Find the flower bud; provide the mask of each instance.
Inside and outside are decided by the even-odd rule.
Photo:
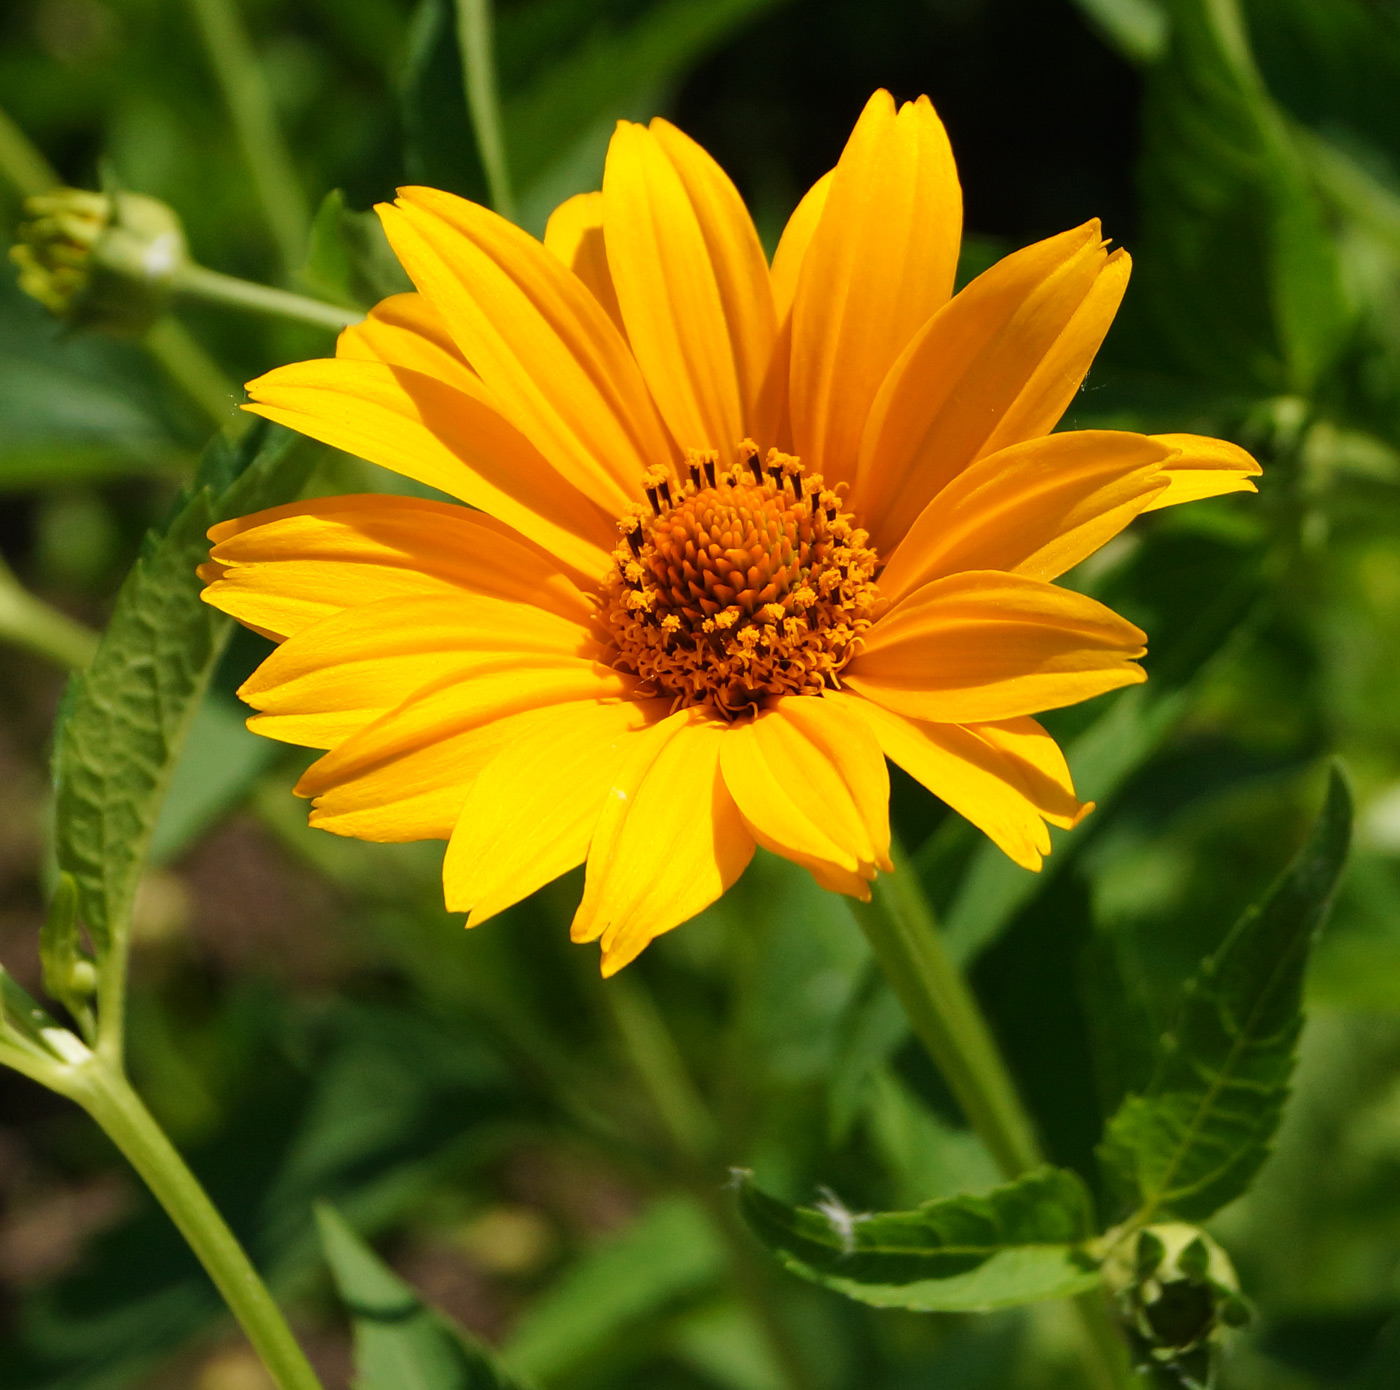
[[[1156,1373],[1156,1383],[1179,1390],[1207,1390],[1213,1385],[1216,1353],[1226,1329],[1244,1326],[1249,1317],[1230,1258],[1204,1231],[1181,1222],[1144,1227],[1116,1247],[1104,1264],[1105,1283],[1123,1320],[1138,1367]]]
[[[28,198],[24,207],[29,219],[18,228],[19,242],[11,248],[10,257],[20,268],[19,287],[60,316],[81,327],[95,327],[119,334],[138,335],[165,311],[174,280],[187,263],[186,240],[179,219],[165,203],[143,195],[121,191],[106,194],[66,188]]]

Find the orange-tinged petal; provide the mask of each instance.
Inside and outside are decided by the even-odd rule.
[[[718,769],[721,741],[730,730],[694,710],[683,710],[633,739],[633,747],[609,791],[590,844],[584,894],[571,930],[575,941],[602,940],[604,976],[613,974],[638,955],[652,939],[698,913],[724,893],[745,869],[756,848]]]
[[[790,453],[793,449],[788,405],[790,381],[792,330],[792,305],[802,264],[824,208],[834,175],[834,169],[817,181],[803,198],[787,223],[775,254],[770,274],[773,299],[778,326],[774,339],[767,373],[761,388],[752,431],[754,438]]]
[[[684,448],[723,450],[726,461],[734,444],[744,437],[742,403],[721,298],[702,234],[681,179],[655,136],[645,127],[620,120],[609,144],[603,183],[604,227],[609,263],[630,342],[659,409],[674,439]]]
[[[607,260],[603,230],[603,196],[600,191],[576,194],[558,206],[548,219],[544,236],[544,246],[570,268],[593,294],[624,338],[626,332]]]
[[[785,226],[774,255],[770,273],[774,306],[779,323],[788,316],[791,311],[803,262],[826,205],[835,171],[831,170],[814,183],[797,205]]]
[[[330,749],[451,669],[466,674],[544,655],[562,658],[597,657],[598,643],[584,626],[530,604],[458,594],[385,599],[360,604],[302,630],[271,654],[237,692],[258,712],[257,731],[269,737]]]
[[[877,621],[865,639],[865,648],[841,674],[842,682],[889,709],[923,720],[957,723],[999,721],[1076,703],[1109,690],[1146,680],[1145,672],[1132,659],[1144,655],[1145,636],[1139,629],[1093,599],[1043,582],[991,570],[956,574],[921,586]]]
[[[348,607],[387,598],[438,595],[473,595],[535,605],[576,623],[587,623],[594,611],[589,599],[541,551],[495,520],[458,506],[390,495],[350,495],[294,503],[216,525],[210,530],[212,562],[221,573],[201,594],[206,602],[282,639]]]
[[[466,926],[475,926],[582,862],[604,802],[635,733],[666,716],[669,700],[607,702],[583,702],[552,706],[515,721],[511,737],[471,785],[444,859],[443,877],[448,911],[470,913]]]
[[[479,397],[482,387],[439,316],[422,294],[404,293],[388,297],[374,306],[363,321],[344,329],[337,340],[335,357],[350,360],[374,361],[423,373]]]
[[[632,684],[610,668],[556,658],[512,656],[497,669],[463,674],[453,669],[328,752],[305,772],[296,789],[299,795],[315,798],[310,822],[319,828],[367,839],[399,841],[449,837],[459,817],[468,786],[512,735],[511,718],[556,703],[627,698]]]
[[[865,884],[879,868],[889,869],[888,777],[884,757],[856,701],[822,697],[795,697],[778,701],[754,719],[731,728],[721,747],[721,771],[746,825],[759,844],[835,881],[854,885],[856,896],[869,897]]]
[[[426,188],[404,188],[396,205],[378,208],[389,238],[410,276],[443,317],[463,353],[483,381],[492,402],[560,473],[614,517],[639,495],[643,470],[670,457],[670,447],[629,347],[588,288],[537,241],[495,213],[453,195]]]
[[[1027,869],[1038,870],[1051,845],[1045,822],[1069,828],[1092,809],[1092,804],[1082,804],[1075,798],[1071,777],[1057,744],[1034,720],[1023,718],[1000,723],[964,725],[920,722],[872,705],[866,716],[887,757],[991,838],[1013,861]]]
[[[664,118],[656,117],[649,129],[679,175],[702,235],[720,297],[737,379],[747,433],[768,439],[768,423],[755,417],[772,354],[778,324],[767,265],[759,237],[742,198],[726,173],[704,149]],[[727,441],[719,447],[731,447],[738,441]]]
[[[880,592],[894,603],[924,583],[962,570],[1002,570],[1051,581],[1105,544],[1167,488],[1161,465],[1171,454],[1166,445],[1142,435],[1108,430],[1063,433],[1013,446],[977,461],[956,477],[926,507],[896,547],[880,577]]]
[[[857,482],[852,497],[866,518],[878,548],[889,551],[940,489],[977,458],[1050,431],[1074,395],[1110,323],[1125,286],[1129,265],[1125,253],[1105,251],[1097,220],[1009,255],[969,284],[921,330],[883,381],[861,440]]]
[[[1145,511],[1239,491],[1258,491],[1251,479],[1262,472],[1260,465],[1249,453],[1239,446],[1223,440],[1188,434],[1153,435],[1154,440],[1178,452],[1168,460],[1163,470],[1169,484],[1166,490],[1153,499]]]
[[[606,572],[608,548],[616,542],[615,516],[556,474],[533,445],[483,398],[420,372],[372,361],[323,358],[279,368],[248,384],[253,412],[445,492],[491,514],[549,550],[581,574],[592,577]]]
[[[953,158],[943,127],[926,97],[895,110],[893,99],[882,90],[868,102],[840,158],[826,202],[803,262],[793,306],[790,406],[794,447],[809,468],[821,472],[829,484],[854,478],[859,445],[870,407],[887,373],[919,329],[948,299],[954,280],[961,234],[961,194]]]

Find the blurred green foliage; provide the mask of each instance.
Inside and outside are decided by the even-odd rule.
[[[1367,0],[501,0],[498,29],[506,134],[524,221],[537,232],[553,203],[597,182],[612,120],[668,113],[734,173],[770,248],[797,196],[830,165],[871,88],[930,94],[948,122],[967,188],[969,273],[1002,251],[1096,215],[1137,260],[1125,309],[1067,424],[1220,433],[1253,448],[1267,468],[1259,493],[1154,515],[1071,577],[1150,632],[1150,684],[1055,717],[1082,791],[1100,804],[1035,877],[1020,871],[906,780],[895,783],[896,820],[1032,1106],[1050,1159],[1104,1200],[1098,1138],[1126,1095],[1149,1086],[1158,1037],[1176,1017],[1182,987],[1302,841],[1332,751],[1351,765],[1361,814],[1351,872],[1304,985],[1310,1013],[1281,1135],[1253,1190],[1210,1221],[1259,1314],[1225,1359],[1225,1390],[1381,1390],[1400,1381],[1400,136],[1400,4]],[[990,1185],[991,1164],[910,1037],[841,901],[767,856],[704,918],[663,939],[628,973],[673,1034],[702,1139],[684,1153],[634,1069],[592,955],[567,944],[568,882],[469,935],[441,911],[437,845],[368,846],[310,832],[290,791],[298,758],[242,732],[233,691],[264,648],[238,631],[221,659],[154,834],[158,863],[137,900],[131,1035],[136,1078],[288,1305],[329,1386],[346,1383],[351,1330],[316,1237],[313,1204],[328,1201],[422,1297],[499,1349],[507,1374],[559,1389],[812,1390],[1079,1386],[1071,1333],[1058,1305],[981,1317],[871,1309],[788,1277],[738,1230],[720,1183],[732,1163],[789,1203],[829,1186],[853,1209],[899,1209]],[[258,1387],[206,1281],[168,1223],[79,1115],[9,1074],[0,1077],[0,1385],[17,1390]],[[103,173],[174,206],[203,265],[275,284],[282,274],[273,238],[188,0],[14,0],[0,8],[0,101],[69,183],[97,188]],[[65,333],[0,275],[0,546],[26,586],[99,627],[148,527],[163,520],[210,433],[207,420],[139,343]],[[365,210],[409,180],[483,197],[447,0],[243,0],[241,9],[312,220],[296,289],[359,305],[397,285]],[[47,740],[62,674],[8,649],[0,689],[0,959],[37,991]],[[327,333],[201,308],[181,317],[233,382],[330,347]],[[307,446],[318,493],[402,485],[369,465]],[[0,221],[12,232],[20,199],[0,178]]]

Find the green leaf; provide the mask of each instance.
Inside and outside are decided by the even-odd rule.
[[[1272,101],[1255,65],[1237,0],[1175,0],[1167,54],[1151,70],[1144,115],[1143,236],[1136,247],[1139,291],[1153,316],[1153,331],[1171,342],[1184,367],[1196,374],[1252,391],[1307,393],[1336,355],[1350,330],[1352,314],[1344,295],[1324,210],[1286,123]]]
[[[1168,35],[1168,15],[1160,0],[1074,0],[1094,28],[1126,58],[1134,62],[1152,61],[1160,56],[1166,44]]]
[[[522,1383],[507,1376],[485,1348],[447,1318],[422,1302],[413,1289],[388,1268],[331,1206],[322,1203],[316,1211],[323,1249],[341,1298],[353,1316],[356,1390],[522,1390]]]
[[[193,488],[180,500],[169,523],[148,533],[141,554],[118,595],[113,615],[90,668],[71,680],[61,711],[54,758],[56,789],[56,846],[59,866],[76,880],[80,915],[101,951],[124,929],[171,772],[230,630],[230,620],[202,602],[196,568],[208,555],[207,529],[216,521],[286,501],[298,492],[310,468],[309,450],[293,463],[288,457],[299,438],[288,431],[258,427],[236,446],[217,439],[205,452]]]
[[[552,1381],[644,1321],[672,1307],[678,1300],[714,1285],[726,1267],[711,1223],[694,1203],[680,1196],[658,1200],[633,1226],[572,1266],[555,1286],[534,1302],[504,1348],[509,1364],[544,1381]]]
[[[278,757],[279,745],[248,730],[244,711],[229,698],[214,691],[201,702],[183,749],[172,773],[151,840],[150,861],[155,865],[166,863],[183,853],[246,794],[263,771]]]
[[[848,1212],[833,1199],[814,1207],[791,1207],[758,1190],[747,1176],[741,1180],[740,1206],[751,1228],[788,1269],[802,1277],[872,1305],[926,1311],[979,1311],[1069,1296],[1096,1286],[1101,1275],[1085,1244],[1095,1234],[1091,1203],[1080,1179],[1069,1171],[1045,1167],[982,1195],[965,1195],[926,1203],[914,1211],[866,1214]]]
[[[356,212],[346,208],[342,190],[334,189],[325,196],[313,221],[307,259],[299,277],[308,291],[336,303],[365,310],[389,295],[411,291],[412,285],[389,244],[377,215],[370,211]]]
[[[1287,1097],[1302,1020],[1302,989],[1309,948],[1323,920],[1347,855],[1352,825],[1352,798],[1342,774],[1334,767],[1322,812],[1299,856],[1260,903],[1249,909],[1188,985],[1174,1032],[1164,1038],[1155,1076],[1144,1094],[1128,1098],[1111,1121],[1100,1155],[1133,1199],[1144,1222],[1172,1216],[1196,1223],[1245,1191],[1266,1158]]]
[[[741,27],[783,0],[654,0],[650,3],[600,5],[597,0],[539,0],[503,10],[497,25],[502,74],[504,134],[515,183],[521,194],[521,224],[540,233],[552,208],[573,194],[599,187],[608,140],[618,118],[646,120],[663,104],[671,87]]]

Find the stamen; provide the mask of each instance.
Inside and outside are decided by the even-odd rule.
[[[686,482],[679,487],[666,466],[647,469],[642,482],[653,505],[653,517],[636,505],[618,523],[627,544],[617,547],[614,573],[605,583],[602,614],[616,667],[633,672],[646,689],[671,698],[674,709],[698,704],[731,721],[783,695],[817,695],[836,686],[836,675],[855,653],[880,601],[874,577],[878,562],[866,532],[841,510],[840,488],[827,490],[820,476],[804,474],[799,458],[770,449],[762,466],[753,440],[743,441],[733,466],[721,469],[714,451],[685,451]]]

